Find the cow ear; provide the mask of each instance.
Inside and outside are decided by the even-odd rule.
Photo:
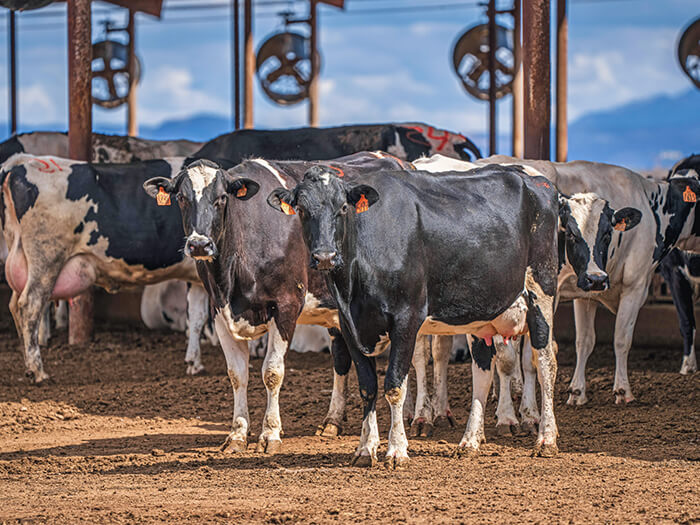
[[[269,194],[267,198],[267,203],[274,209],[288,215],[295,215],[295,212],[293,208],[294,202],[292,192],[286,189],[287,188],[278,187]]]
[[[156,198],[161,188],[168,194],[173,193],[174,187],[173,180],[165,177],[155,177],[145,181],[143,184],[143,188],[146,193],[153,198]]]
[[[681,193],[683,201],[692,204],[696,202],[700,199],[700,184],[696,177],[688,176],[690,177],[673,177],[668,181],[675,189]]]
[[[638,209],[630,207],[625,207],[615,212],[612,223],[615,230],[622,231],[627,231],[633,228],[639,224],[643,215]]]
[[[260,185],[256,182],[250,179],[241,177],[234,179],[227,178],[226,183],[226,192],[241,200],[246,200],[251,198],[258,192]]]
[[[379,194],[375,189],[367,185],[356,185],[346,190],[347,202],[355,207],[357,213],[361,213],[368,210],[367,209],[379,200]]]

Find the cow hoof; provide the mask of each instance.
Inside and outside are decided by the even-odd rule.
[[[583,405],[587,403],[587,399],[586,395],[579,390],[573,390],[570,394],[567,400],[567,405],[575,406],[579,406]]]
[[[336,437],[342,434],[342,428],[339,424],[328,422],[323,425],[319,427],[316,433],[317,436],[326,437]]]
[[[389,470],[393,470],[407,466],[409,460],[409,456],[386,456],[384,463],[384,467]]]
[[[365,468],[369,468],[377,466],[377,459],[376,455],[356,455],[353,459],[351,464],[356,467]]]
[[[436,427],[446,427],[448,426],[453,428],[456,426],[456,422],[452,414],[448,412],[445,416],[440,415],[435,417],[432,424]]]
[[[462,445],[460,444],[454,451],[452,455],[456,458],[468,458],[466,459],[477,457],[479,454],[479,449],[468,445]]]
[[[520,429],[518,424],[513,424],[503,423],[496,425],[496,432],[498,436],[507,437],[511,437],[520,433]]]
[[[205,369],[203,365],[194,365],[193,363],[189,362],[188,364],[187,362],[186,374],[189,375],[203,375],[205,371]]]
[[[682,366],[680,370],[680,375],[688,375],[697,372],[697,361],[694,356],[687,356],[683,358]]]
[[[623,388],[614,391],[615,397],[615,404],[622,404],[623,402],[626,404],[630,403],[635,400],[634,396],[630,393],[626,392]]]
[[[558,448],[555,442],[551,444],[540,444],[535,447],[532,454],[533,457],[537,457],[550,458],[556,456],[558,453]]]
[[[221,452],[233,454],[241,452],[245,452],[247,447],[247,441],[241,439],[228,436],[225,442],[220,448]]]
[[[280,453],[282,448],[282,444],[281,440],[270,439],[263,437],[261,437],[257,444],[256,448],[256,452],[261,453],[265,453],[271,455],[275,454]]]
[[[50,378],[48,374],[46,374],[42,369],[38,372],[26,371],[26,375],[34,385],[39,386],[48,384]]]
[[[432,436],[434,428],[432,424],[427,421],[426,418],[421,417],[414,420],[411,425],[410,430],[410,437],[428,437]]]
[[[533,421],[523,421],[521,425],[521,434],[528,435],[532,435],[536,436],[538,433],[537,423]]]

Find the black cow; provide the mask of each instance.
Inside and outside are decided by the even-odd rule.
[[[281,448],[281,426],[278,398],[284,375],[284,356],[293,335],[296,323],[321,325],[330,328],[338,327],[337,312],[321,275],[308,269],[309,254],[304,244],[298,221],[281,222],[270,208],[246,202],[260,190],[265,195],[280,185],[295,185],[312,164],[304,161],[274,162],[258,159],[245,161],[227,171],[212,161],[198,160],[188,165],[172,181],[166,177],[153,178],[144,184],[145,191],[156,198],[165,194],[178,202],[186,236],[185,253],[197,262],[197,269],[208,292],[215,319],[215,326],[226,360],[234,395],[234,410],[232,430],[222,448],[228,452],[245,451],[250,426],[247,403],[248,368],[248,341],[268,332],[268,347],[262,370],[268,401],[257,450],[273,454]],[[341,337],[334,337],[332,344],[335,371],[334,390],[326,422],[340,428],[344,413],[345,386],[350,365],[350,359]],[[401,160],[379,154],[362,153],[327,163],[338,174],[349,174],[369,169],[395,169],[405,165]]]
[[[187,159],[187,164],[196,159],[215,160],[225,166],[235,165],[247,158],[257,157],[280,160],[328,160],[364,151],[383,150],[401,159],[410,161],[437,153],[464,160],[472,160],[482,157],[479,149],[463,135],[443,130],[437,130],[428,125],[419,123],[358,125],[327,128],[304,128],[281,130],[241,130],[219,136],[205,144],[202,148]]]
[[[142,190],[143,180],[156,175],[166,178],[179,169],[183,159],[155,160],[129,164],[92,164],[53,157],[39,157],[20,153],[7,162],[0,176],[2,191],[0,206],[4,235],[9,250],[5,271],[8,283],[13,290],[10,307],[19,334],[24,343],[24,356],[28,375],[38,383],[48,378],[42,364],[38,336],[38,327],[41,314],[49,300],[73,298],[96,284],[110,291],[118,291],[122,286],[151,284],[169,279],[180,279],[199,284],[195,264],[182,253],[184,242],[180,215],[174,207],[155,207]],[[206,320],[206,294],[201,286],[192,286],[188,296],[190,324],[188,356],[199,355],[199,335]]]
[[[521,167],[487,166],[469,178],[457,173],[443,173],[439,177],[421,172],[379,172],[355,178],[341,178],[325,167],[313,167],[293,190],[278,188],[268,195],[268,203],[275,209],[288,213],[291,206],[301,220],[304,239],[312,255],[311,265],[323,270],[337,304],[342,331],[358,373],[365,410],[360,443],[355,454],[355,464],[374,465],[379,441],[375,410],[377,382],[374,356],[392,342],[384,387],[392,415],[386,463],[391,468],[407,462],[407,442],[401,417],[411,356],[418,333],[445,335],[470,333],[479,337],[512,336],[529,332],[533,347],[537,350],[542,391],[542,419],[535,451],[542,455],[555,455],[557,430],[553,409],[553,395],[556,367],[552,338],[553,309],[557,290],[557,263],[558,199],[556,189],[543,177],[529,177]],[[484,430],[471,422],[484,408],[474,404],[460,450],[477,450]]]
[[[683,355],[680,373],[686,375],[697,371],[697,361],[695,347],[695,341],[696,327],[695,323],[693,285],[700,283],[700,255],[674,248],[661,262],[659,268],[660,272],[668,284],[671,291],[673,301],[678,314],[681,334],[683,339]],[[700,174],[700,154],[694,154],[678,162],[670,171],[668,177],[687,174],[690,169]],[[695,231],[700,233],[700,227],[696,218]]]

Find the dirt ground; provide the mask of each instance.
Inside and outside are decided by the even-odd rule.
[[[314,435],[325,414],[332,384],[329,354],[293,354],[289,356],[280,405],[285,433],[282,453],[269,457],[254,452],[254,444],[261,425],[265,396],[260,374],[261,359],[253,360],[249,396],[253,434],[248,452],[234,456],[218,452],[231,421],[232,395],[221,352],[210,346],[203,347],[207,376],[185,377],[183,335],[147,332],[125,326],[99,327],[95,342],[88,347],[68,347],[65,334],[59,334],[43,354],[52,382],[42,387],[31,386],[25,378],[16,339],[5,319],[0,323],[0,522],[115,522],[194,521],[244,523],[408,522],[413,523],[470,522],[595,522],[700,523],[700,375],[679,376],[680,348],[633,348],[630,364],[632,387],[638,400],[626,407],[612,403],[613,353],[609,346],[598,347],[589,364],[590,404],[577,408],[565,406],[566,387],[573,371],[574,349],[561,345],[556,411],[560,432],[560,454],[553,459],[531,458],[531,437],[496,437],[494,419],[487,419],[487,442],[478,458],[453,458],[451,454],[465,429],[471,389],[469,364],[450,365],[450,397],[458,428],[438,428],[432,438],[410,439],[410,464],[403,470],[361,469],[348,465],[359,436],[361,409],[354,376],[349,404],[346,436],[325,439]],[[388,404],[381,398],[378,411],[384,453],[388,428]],[[496,410],[491,400],[489,416]]]

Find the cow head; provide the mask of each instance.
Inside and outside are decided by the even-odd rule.
[[[275,209],[289,215],[297,214],[301,221],[303,234],[311,255],[310,267],[322,270],[329,270],[342,267],[343,262],[340,253],[342,242],[357,214],[364,212],[380,198],[375,189],[367,185],[347,183],[337,176],[336,172],[326,167],[315,166],[306,172],[302,181],[292,191],[281,187],[272,191],[267,199],[268,204]]]
[[[157,177],[147,180],[143,185],[146,192],[158,200],[160,195],[166,194],[176,200],[181,210],[183,226],[186,235],[185,254],[197,260],[210,261],[218,255],[218,245],[223,235],[226,210],[231,199],[246,200],[254,196],[259,188],[259,184],[247,178],[236,177],[226,172],[218,164],[201,158],[185,166],[177,176],[172,179]]]
[[[565,251],[566,258],[577,276],[577,286],[585,291],[603,291],[609,288],[609,279],[605,270],[608,257],[608,251],[614,230],[624,232],[633,228],[641,221],[641,211],[628,207],[615,211],[609,206],[608,202],[592,193],[580,193],[569,197],[560,195],[559,210],[560,233],[559,238],[560,251]]]

